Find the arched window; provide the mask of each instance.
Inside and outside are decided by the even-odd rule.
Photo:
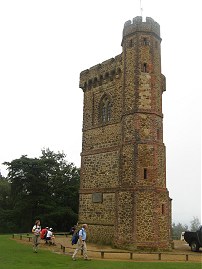
[[[106,123],[110,121],[111,120],[112,108],[112,104],[107,96],[105,96],[101,101],[100,107],[101,121],[102,123]]]

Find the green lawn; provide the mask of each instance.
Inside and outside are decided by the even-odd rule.
[[[104,260],[98,261],[94,260],[88,261],[79,260],[75,261],[72,261],[70,256],[54,254],[46,250],[39,249],[38,253],[33,253],[31,246],[26,244],[21,244],[11,239],[11,235],[0,235],[0,268],[3,269],[55,269],[92,269],[130,269],[134,268],[143,269],[200,269],[202,268],[200,263],[180,262],[176,263],[170,262],[157,262],[153,263],[147,262],[130,262],[132,261],[124,262],[119,261],[117,262]]]

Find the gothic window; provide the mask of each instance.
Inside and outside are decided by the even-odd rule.
[[[103,99],[102,99],[100,108],[101,120],[102,123],[106,123],[110,121],[111,120],[112,106],[111,102],[110,101],[106,95]]]

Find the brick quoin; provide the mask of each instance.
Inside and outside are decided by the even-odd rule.
[[[170,249],[172,244],[171,235],[171,201],[166,185],[166,155],[163,140],[162,94],[166,89],[166,78],[161,72],[161,48],[160,25],[151,18],[147,17],[146,21],[142,21],[142,17],[138,16],[124,24],[122,42],[122,53],[90,68],[80,73],[80,87],[84,93],[83,116],[83,131],[81,161],[81,175],[79,205],[79,223],[89,223],[89,241],[99,243],[110,244],[119,248],[161,250]]]

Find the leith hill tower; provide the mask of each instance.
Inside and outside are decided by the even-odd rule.
[[[79,223],[87,223],[89,227],[89,240],[132,249],[169,249],[171,244],[171,201],[166,185],[166,166],[165,147],[163,140],[162,94],[166,89],[165,77],[161,72],[161,48],[160,25],[151,18],[147,17],[146,21],[142,21],[142,17],[138,16],[131,21],[127,21],[124,26],[122,41],[122,53],[114,58],[105,61],[81,72],[80,77],[80,87],[84,93],[82,150],[81,157],[81,173],[79,211]]]

